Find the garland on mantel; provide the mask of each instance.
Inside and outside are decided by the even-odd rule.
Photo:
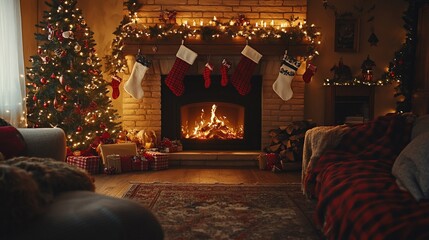
[[[314,24],[309,25],[304,21],[300,21],[298,17],[291,17],[285,20],[278,26],[273,19],[269,22],[263,21],[258,22],[253,25],[241,14],[227,22],[222,23],[215,17],[208,22],[204,23],[203,21],[197,22],[193,20],[179,24],[176,23],[176,11],[163,11],[160,16],[160,24],[156,24],[152,26],[147,26],[138,22],[137,11],[142,5],[136,0],[130,0],[123,3],[128,9],[128,16],[125,16],[114,33],[115,37],[111,45],[112,51],[111,55],[105,56],[106,64],[106,71],[112,76],[121,72],[125,72],[127,68],[123,50],[126,40],[138,41],[143,38],[156,39],[169,39],[179,37],[183,39],[192,38],[199,38],[204,41],[226,36],[233,38],[238,37],[242,37],[249,41],[254,40],[283,40],[291,45],[300,44],[308,44],[308,48],[306,56],[301,56],[305,60],[310,60],[316,55],[318,55],[317,47],[320,43],[320,33]]]

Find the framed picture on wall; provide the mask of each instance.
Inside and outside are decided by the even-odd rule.
[[[357,18],[336,18],[335,23],[335,52],[358,52],[359,28],[359,23]]]

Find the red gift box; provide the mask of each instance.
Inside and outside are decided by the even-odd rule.
[[[67,163],[85,170],[89,173],[92,174],[97,174],[99,173],[100,163],[101,158],[98,156],[68,156],[66,160]]]
[[[133,171],[133,157],[135,156],[120,156],[121,168],[122,172],[129,172]]]
[[[275,171],[279,171],[283,168],[282,167],[279,157],[274,153],[266,153],[265,155],[264,153],[262,157],[264,157],[266,162],[266,170]]]
[[[149,169],[154,170],[158,170],[167,169],[168,167],[168,154],[164,153],[149,151],[148,151],[144,153],[144,157],[148,160],[149,164]]]
[[[132,160],[132,167],[134,171],[147,171],[149,168],[149,164],[146,158],[142,156],[134,156]]]

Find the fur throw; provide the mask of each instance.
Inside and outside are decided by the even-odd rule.
[[[0,161],[0,226],[2,232],[7,231],[17,231],[33,220],[40,214],[42,214],[45,207],[52,202],[55,196],[63,192],[77,190],[83,190],[94,191],[95,188],[92,177],[85,171],[64,162],[60,162],[49,158],[23,157],[17,157],[7,160]]]

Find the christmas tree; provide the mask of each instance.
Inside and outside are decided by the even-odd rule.
[[[112,108],[111,100],[107,95],[109,91],[107,87],[109,83],[103,79],[101,72],[101,61],[97,56],[92,32],[87,25],[81,14],[81,10],[76,7],[77,0],[54,0],[50,3],[46,2],[51,11],[44,11],[43,20],[35,26],[41,29],[40,33],[35,34],[39,44],[36,55],[31,56],[32,67],[27,69],[27,86],[28,90],[27,97],[28,119],[29,127],[58,127],[63,129],[66,133],[68,149],[73,152],[79,150],[83,154],[92,154],[94,149],[102,142],[110,142],[118,135],[120,123],[116,121],[119,117],[116,110]]]

